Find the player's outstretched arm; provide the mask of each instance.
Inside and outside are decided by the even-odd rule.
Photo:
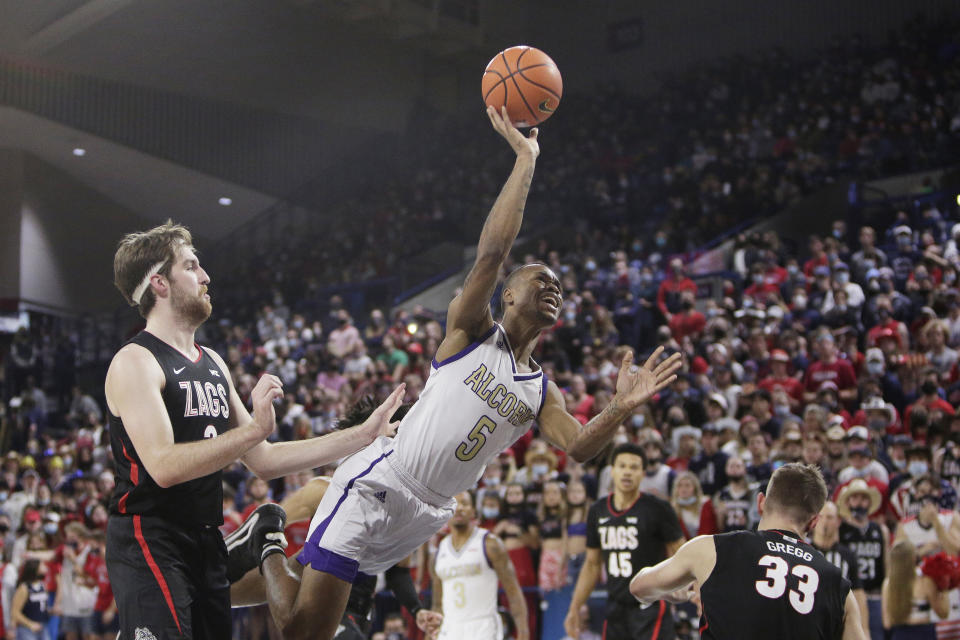
[[[596,455],[607,445],[625,419],[639,406],[676,380],[675,373],[681,365],[681,354],[674,354],[658,363],[663,348],[659,346],[641,367],[634,364],[633,351],[628,351],[623,359],[617,382],[617,393],[605,409],[584,426],[568,413],[562,393],[552,381],[548,382],[547,397],[539,418],[540,427],[545,437],[564,450],[579,462],[584,462]]]
[[[861,615],[858,604],[851,590],[848,594],[845,603],[843,640],[869,640],[869,636],[866,633],[861,623]]]
[[[261,442],[243,457],[243,462],[258,476],[265,479],[271,479],[302,470],[311,469],[328,464],[354,453],[372,443],[378,436],[395,430],[397,425],[389,423],[390,418],[403,402],[406,384],[401,383],[363,424],[304,440],[276,443]],[[243,404],[238,402],[240,410]]]
[[[587,547],[585,561],[575,586],[575,590],[564,623],[564,627],[567,634],[574,639],[579,638],[582,623],[579,612],[581,608],[587,601],[601,575],[601,552],[599,548]]]
[[[175,443],[173,429],[161,393],[165,380],[163,372],[153,356],[145,349],[136,345],[126,345],[114,358],[107,373],[105,391],[110,411],[121,418],[132,443],[147,471],[158,485],[165,488],[214,473],[231,463],[262,441],[274,430],[275,417],[272,402],[283,395],[279,379],[273,376],[263,376],[252,392],[256,417],[217,437],[193,442]]]
[[[494,129],[507,140],[516,154],[516,160],[512,171],[488,215],[479,239],[475,262],[465,281],[462,292],[449,304],[445,338],[437,353],[437,360],[442,360],[457,353],[488,329],[493,323],[490,307],[490,301],[496,286],[501,268],[511,249],[520,229],[526,200],[530,188],[539,151],[536,128],[531,130],[529,136],[524,136],[511,122],[504,108],[500,114],[494,108],[487,108],[487,114]]]
[[[686,543],[671,557],[654,566],[641,569],[630,583],[630,592],[639,601],[645,604],[664,599],[674,602],[686,602],[693,593],[686,588],[695,582],[701,584],[712,571],[716,561],[716,551],[712,536],[699,536]]]
[[[513,564],[502,542],[497,536],[491,534],[486,536],[485,543],[487,555],[507,596],[510,612],[517,630],[516,635],[516,640],[530,640],[528,612],[525,599],[518,581]]]

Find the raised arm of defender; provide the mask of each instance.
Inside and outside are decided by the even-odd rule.
[[[449,304],[447,318],[446,335],[437,352],[437,359],[442,360],[458,352],[489,328],[494,323],[490,310],[490,300],[495,290],[501,268],[520,230],[527,196],[530,188],[539,151],[536,128],[531,130],[529,136],[524,136],[511,122],[504,108],[501,114],[488,107],[487,113],[495,130],[508,141],[516,154],[516,161],[512,171],[487,217],[479,240],[475,262],[465,281],[462,292]]]

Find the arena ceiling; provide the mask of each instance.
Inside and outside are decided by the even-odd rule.
[[[346,43],[364,42],[371,55],[414,55],[425,48],[449,57],[479,46],[482,36],[476,24],[429,10],[433,0],[47,0],[0,0],[0,56],[96,77],[291,114],[315,116],[319,104],[327,98],[317,78],[317,60],[326,60]],[[199,234],[215,239],[270,206],[278,194],[263,194],[156,158],[15,109],[0,107],[0,146],[24,149],[149,219],[159,220],[195,211],[206,211]],[[233,204],[227,207],[216,204],[221,196],[231,197]],[[84,156],[72,155],[75,147],[87,150]]]

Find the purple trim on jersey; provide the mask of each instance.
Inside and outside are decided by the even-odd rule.
[[[510,358],[512,371],[514,380],[518,382],[523,381],[532,380],[543,374],[542,367],[534,361],[540,369],[539,371],[527,374],[517,374],[516,364],[511,344],[505,330],[500,324],[495,325],[503,332],[503,336],[506,343],[508,354]]]
[[[333,518],[357,480],[368,474],[380,462],[395,451],[392,450],[383,454],[375,460],[363,471],[349,480],[332,512],[320,523],[306,542],[297,559],[303,565],[309,565],[316,570],[326,572],[352,583],[355,578],[358,567],[357,561],[320,547],[319,543]],[[349,578],[343,577],[349,574]]]
[[[484,556],[488,566],[492,569],[494,568],[487,552],[486,545],[487,538],[490,534],[490,531],[484,533],[482,541],[482,547]]]
[[[327,573],[344,581],[353,584],[358,574],[358,561],[344,556],[332,551],[316,546],[305,546],[297,557],[297,561],[302,565],[309,566],[315,570]]]
[[[453,362],[469,354],[488,339],[497,329],[498,326],[495,322],[492,327],[476,341],[472,343],[456,354],[440,362],[438,362],[434,356],[432,362],[432,366],[437,369],[445,365]]]
[[[548,378],[545,372],[541,371],[542,376],[542,380],[541,401],[537,414],[538,418],[545,404],[548,382]]]

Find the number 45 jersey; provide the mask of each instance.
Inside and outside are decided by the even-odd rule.
[[[810,545],[788,533],[773,530],[735,532],[713,536],[716,549],[716,566],[701,588],[703,615],[701,622],[701,638],[715,640],[756,640],[772,638],[788,640],[838,639],[842,637],[846,598],[851,584],[841,576],[841,571]]]
[[[542,370],[530,373],[518,373],[510,343],[502,326],[495,323],[487,333],[458,353],[440,362],[433,361],[430,375],[418,400],[404,418],[394,442],[396,468],[406,481],[418,484],[436,495],[449,497],[475,486],[488,463],[510,446],[531,427],[545,400],[547,380]]]
[[[637,600],[629,593],[629,584],[634,575],[642,568],[655,565],[666,558],[666,545],[684,538],[677,516],[668,502],[649,494],[641,493],[632,504],[621,511],[616,510],[612,494],[594,503],[589,510],[587,518],[587,547],[600,550],[607,578],[608,603],[637,608]]]

